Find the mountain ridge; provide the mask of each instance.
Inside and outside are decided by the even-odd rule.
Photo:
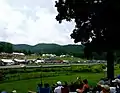
[[[12,44],[14,52],[15,51],[24,51],[22,50],[26,51],[30,51],[34,53],[52,53],[60,55],[61,54],[81,54],[82,53],[83,55],[84,50],[84,46],[82,45],[69,44],[67,45],[61,45],[53,43],[39,43],[35,45],[21,44],[14,44],[10,43],[10,44]],[[9,43],[10,42],[3,42],[5,43]]]

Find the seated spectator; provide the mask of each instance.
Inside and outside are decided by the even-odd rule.
[[[110,93],[110,87],[107,85],[101,85],[102,91],[99,93]]]
[[[116,89],[117,93],[120,93],[120,81],[118,81],[117,88]]]
[[[92,93],[93,93],[93,89],[94,87],[93,86],[89,86],[89,92]]]
[[[93,88],[93,93],[97,93],[95,92],[100,93],[102,91],[101,86],[102,85],[104,85],[106,83],[102,80],[101,80],[97,83],[96,87]]]
[[[69,87],[70,87],[70,92],[75,92],[76,90],[75,85],[72,81]]]
[[[41,87],[42,89],[42,84],[38,84],[37,89],[37,93],[40,93]]]
[[[64,86],[63,84],[63,87],[61,89],[62,93],[69,93],[69,90],[67,82],[66,81]]]
[[[62,84],[59,80],[57,83],[57,87],[54,89],[54,93],[62,93],[61,88],[63,88]]]
[[[81,88],[76,90],[78,93],[85,93],[89,92],[89,87],[87,79],[86,79],[84,80],[83,81],[83,85],[81,82]]]
[[[49,84],[47,83],[45,83],[44,86],[44,88],[49,88]]]
[[[100,80],[97,84],[97,85],[101,85],[100,86],[105,84],[104,80]]]
[[[50,93],[50,91],[49,84],[45,83],[47,84],[44,84],[44,89],[41,84],[38,84],[38,92],[36,93]]]
[[[53,84],[52,87],[52,93],[54,93],[54,89],[58,86],[55,84]]]
[[[89,88],[88,81],[89,80],[85,79],[83,81],[83,93],[85,93],[89,92]]]
[[[120,93],[120,79],[117,78],[117,79],[111,81],[115,84],[114,85],[113,87],[117,87],[116,88],[117,93]]]
[[[79,89],[75,90],[79,93],[83,93],[83,84],[82,82],[79,86]]]
[[[77,77],[77,80],[73,83],[72,88],[74,93],[76,90],[77,89],[81,88],[79,87],[82,82],[81,77]]]
[[[48,83],[46,83],[45,85],[44,83],[44,88],[42,88],[42,91],[44,91],[39,93],[50,93],[51,91]]]
[[[110,87],[110,93],[116,93],[117,91],[116,92],[116,87]]]

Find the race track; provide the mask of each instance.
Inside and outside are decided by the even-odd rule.
[[[72,65],[90,65],[101,64],[99,63],[87,63],[85,64],[61,64],[47,65],[41,65],[35,66],[31,66],[25,65],[27,66],[18,65],[4,66],[0,66],[0,69],[9,68],[24,68],[22,67],[31,68],[42,68],[40,67],[44,68],[57,67],[70,67]]]

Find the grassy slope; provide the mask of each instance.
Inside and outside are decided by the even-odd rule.
[[[83,78],[87,78],[89,81],[90,85],[95,85],[95,84],[100,78],[104,76],[104,74],[102,73],[97,74],[93,73],[76,73],[75,75],[75,73],[71,75],[64,75],[53,77],[43,78],[43,82],[47,83],[52,84],[59,80],[64,81],[69,81],[67,82],[74,81],[75,80],[77,76],[81,76]],[[27,93],[28,90],[32,90],[35,91],[36,90],[36,86],[40,81],[40,79],[33,79],[29,80],[24,80],[12,82],[0,84],[0,89],[4,89],[5,90],[10,91],[14,89],[15,89],[19,92],[17,93]]]
[[[59,80],[62,81],[66,81],[70,82],[75,80],[77,76],[81,76],[83,80],[84,79],[87,78],[89,82],[89,84],[93,86],[94,84],[95,86],[96,82],[98,82],[100,78],[104,77],[104,73],[74,73],[70,75],[62,75],[54,77],[47,77],[43,78],[43,84],[44,82],[47,83],[52,84]],[[28,90],[36,91],[36,85],[41,82],[39,81],[42,79],[38,78],[40,79],[33,79],[25,80],[10,82],[0,84],[0,89],[4,90],[11,91],[14,89],[18,91],[17,93],[27,93]],[[116,70],[115,73],[118,74],[120,73],[120,70]]]

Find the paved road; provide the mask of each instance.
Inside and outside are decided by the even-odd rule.
[[[25,66],[27,68],[38,68],[42,67],[43,68],[56,67],[70,67],[72,65],[89,65],[100,64],[98,63],[91,63],[87,64],[60,64],[50,65],[46,65],[32,66]],[[21,68],[25,67],[21,65],[12,65],[10,66],[0,66],[0,69],[5,68]]]

